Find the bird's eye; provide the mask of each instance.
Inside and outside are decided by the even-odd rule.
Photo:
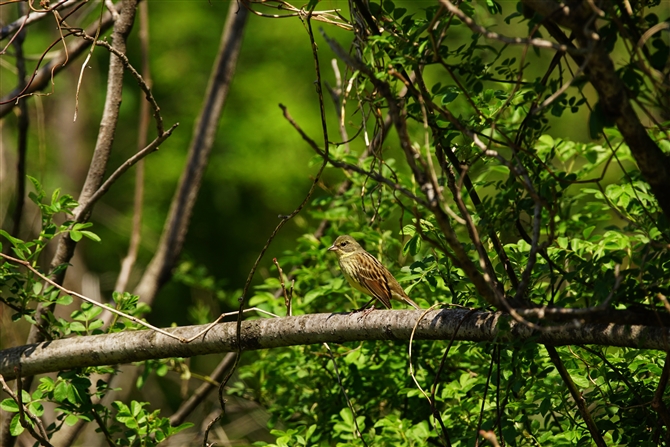
[[[340,246],[343,247],[347,245],[349,243],[345,241],[341,243]]]

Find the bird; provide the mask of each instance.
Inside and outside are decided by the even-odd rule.
[[[373,298],[366,305],[354,312],[365,310],[374,300],[378,300],[388,309],[392,308],[391,299],[399,300],[417,309],[421,308],[409,298],[397,281],[387,268],[382,265],[376,258],[362,248],[360,244],[352,237],[348,235],[340,235],[328,249],[337,255],[340,268],[344,276],[353,288]],[[374,310],[374,306],[370,310]]]

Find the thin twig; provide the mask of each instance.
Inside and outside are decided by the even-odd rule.
[[[84,39],[88,41],[94,42],[94,45],[105,47],[110,52],[119,58],[124,66],[135,79],[138,85],[144,93],[146,99],[152,107],[154,111],[153,115],[156,121],[157,134],[160,136],[164,133],[162,116],[160,113],[160,109],[151,91],[150,85],[136,69],[134,68],[125,54],[119,51],[107,42],[102,40],[97,40],[97,36],[93,37],[86,34],[84,30],[79,34]]]
[[[462,21],[475,33],[480,34],[491,40],[496,40],[507,44],[520,45],[528,45],[540,48],[550,48],[565,53],[570,53],[583,54],[584,50],[569,47],[569,46],[558,44],[542,39],[536,38],[531,39],[515,38],[506,37],[494,32],[489,31],[482,26],[477,24],[469,17],[448,0],[439,0],[441,4]]]
[[[4,26],[0,30],[0,40],[4,40],[9,35],[16,32],[20,28],[30,25],[40,20],[49,15],[49,12],[59,10],[63,10],[72,6],[82,0],[63,0],[39,12],[32,11],[28,14],[25,14],[12,22]]]
[[[111,435],[103,419],[96,410],[95,406],[91,407],[91,412],[100,430],[103,434],[108,447],[115,447],[116,445],[113,440]]]
[[[100,34],[101,30],[100,24],[101,24],[104,13],[105,6],[103,1],[101,4],[100,16],[98,22],[98,26],[95,35],[91,40],[93,42],[81,67],[76,87],[75,96],[75,106],[74,117],[73,121],[77,120],[79,100],[79,95],[82,82],[85,70],[92,55],[96,45],[95,44]],[[115,20],[119,17],[117,12],[116,18],[112,12],[112,19]]]
[[[215,326],[221,322],[225,317],[233,315],[238,315],[241,319],[241,314],[254,311],[264,314],[268,315],[274,318],[280,318],[280,316],[256,307],[251,307],[235,311],[227,312],[222,314],[213,322],[209,324],[199,332],[195,335],[189,338],[184,340],[187,344],[203,336],[208,332]]]
[[[342,382],[336,362],[333,354],[328,344],[326,343],[322,343],[328,352],[333,365],[339,388],[343,394],[349,408],[352,413],[352,418],[354,423],[354,427],[356,432],[355,434],[361,441],[363,445],[367,447],[367,444],[363,437],[358,424],[355,410],[351,401]]]
[[[570,374],[565,367],[558,353],[554,347],[549,345],[545,345],[545,349],[546,349],[552,362],[558,371],[576,404],[581,415],[590,433],[593,440],[598,447],[605,447],[607,446],[599,430],[592,417],[584,398],[571,378]]]
[[[287,316],[292,316],[292,294],[293,288],[287,290],[284,279],[284,275],[279,263],[276,258],[273,258],[273,262],[276,266],[278,270],[280,283],[282,292],[287,310]]]
[[[338,9],[319,11],[307,11],[303,8],[297,8],[288,2],[281,0],[242,0],[240,3],[252,13],[260,17],[271,18],[276,19],[297,17],[304,20],[309,16],[315,20],[337,26],[346,30],[351,30],[352,26],[343,20],[339,13]],[[254,4],[258,4],[262,6],[284,11],[290,11],[289,13],[283,14],[266,14],[256,10],[250,6]]]
[[[670,376],[670,353],[666,353],[665,363],[651,404],[652,408],[658,413],[666,427],[666,438],[668,433],[670,433],[670,415],[663,399],[668,383]]]
[[[479,447],[479,437],[476,435],[480,433],[480,431],[483,418],[487,395],[488,393],[490,381],[493,371],[493,367],[495,363],[495,356],[493,351],[491,354],[491,359],[488,373],[483,395],[481,399],[481,404],[480,411],[478,416],[475,440],[475,447]],[[496,350],[496,346],[494,344],[493,348],[494,352]]]
[[[139,161],[151,153],[157,150],[162,143],[166,140],[179,125],[179,123],[175,123],[166,131],[161,135],[155,138],[150,144],[140,151],[135,154],[118,167],[108,178],[89,198],[86,202],[76,210],[76,221],[81,222],[93,206],[111,187],[118,179],[122,175],[131,167]]]
[[[284,225],[301,211],[311,198],[316,188],[327,165],[327,160],[328,159],[324,159],[304,199],[295,210],[288,215],[282,216],[280,221],[269,237],[258,255],[256,260],[251,268],[243,289],[242,294],[238,299],[239,303],[239,312],[237,322],[236,337],[238,349],[241,351],[241,328],[242,320],[241,316],[244,308],[246,298],[251,282],[260,263],[265,253],[278,233]],[[306,19],[307,27],[311,45],[315,67],[316,76],[317,80],[315,84],[319,101],[320,114],[322,126],[324,145],[324,152],[327,158],[329,153],[329,142],[327,125],[325,115],[325,106],[323,98],[322,81],[317,49],[312,30],[311,19],[311,10]],[[208,424],[203,441],[203,446],[206,446],[208,434],[211,428],[223,415],[225,411],[225,402],[223,398],[224,385],[229,381],[238,365],[241,355],[238,355],[232,368],[219,387],[219,402],[223,411],[220,415]]]
[[[127,254],[122,261],[120,270],[114,290],[122,292],[126,290],[130,275],[136,260],[140,244],[143,208],[144,182],[144,163],[141,159],[137,164],[135,180],[135,188],[133,202],[133,215],[131,235]],[[152,84],[149,60],[149,21],[148,2],[144,1],[139,4],[139,21],[140,27],[139,34],[141,57],[141,74],[150,89]],[[143,101],[140,106],[137,144],[139,153],[147,143],[148,128],[150,120],[149,105],[148,101]]]
[[[297,122],[296,123],[288,111],[287,107],[282,104],[278,104],[282,110],[284,118],[295,128],[301,136],[312,148],[315,152],[326,160],[333,166],[358,173],[371,178],[378,182],[383,183],[388,186],[393,190],[398,191],[412,200],[422,205],[428,205],[424,199],[417,196],[408,189],[401,185],[383,176],[377,172],[365,170],[356,165],[328,157],[327,158],[325,153],[313,139],[306,134]]]
[[[208,394],[218,386],[218,382],[234,362],[234,357],[238,354],[233,352],[228,352],[210,374],[207,381],[201,384],[190,396],[187,400],[183,402],[174,414],[170,418],[170,425],[174,427],[183,423],[186,418],[205,398]]]
[[[422,388],[415,376],[412,361],[412,346],[416,330],[420,322],[428,312],[439,306],[438,302],[424,312],[416,322],[412,330],[409,341],[408,352],[408,358],[410,373],[410,375],[416,386],[428,401],[431,409],[431,414],[434,420],[438,421],[440,425],[445,444],[446,447],[450,447],[451,445],[447,430],[442,417],[436,407],[435,402],[435,387],[441,370],[444,365],[444,361],[448,352],[452,345],[460,324],[458,326],[454,332],[454,336],[451,340],[445,352],[433,385],[430,397]],[[468,314],[461,321],[461,323],[467,318]]]
[[[529,283],[531,275],[537,259],[537,253],[539,249],[544,249],[544,246],[540,247],[539,238],[540,240],[541,215],[542,207],[541,203],[536,201],[534,206],[533,227],[533,233],[531,247],[525,269],[522,274],[521,279],[516,292],[515,299],[520,300],[525,298],[525,293]]]
[[[542,110],[550,105],[564,93],[569,87],[573,85],[578,76],[580,76],[584,71],[591,57],[592,52],[589,52],[584,59],[570,80],[562,85],[561,87],[548,97],[539,105],[531,108],[529,112],[529,116],[537,114]]]

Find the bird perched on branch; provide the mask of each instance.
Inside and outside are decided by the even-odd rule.
[[[357,311],[366,309],[375,299],[380,301],[387,308],[391,308],[391,298],[410,305],[416,309],[420,309],[418,305],[409,298],[392,274],[373,256],[364,250],[355,239],[347,235],[340,235],[331,246],[327,250],[336,252],[342,273],[352,287],[374,298]],[[370,310],[375,309],[373,305]]]

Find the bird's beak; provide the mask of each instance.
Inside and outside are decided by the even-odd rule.
[[[330,251],[334,251],[338,249],[334,244],[332,245],[326,250]]]

